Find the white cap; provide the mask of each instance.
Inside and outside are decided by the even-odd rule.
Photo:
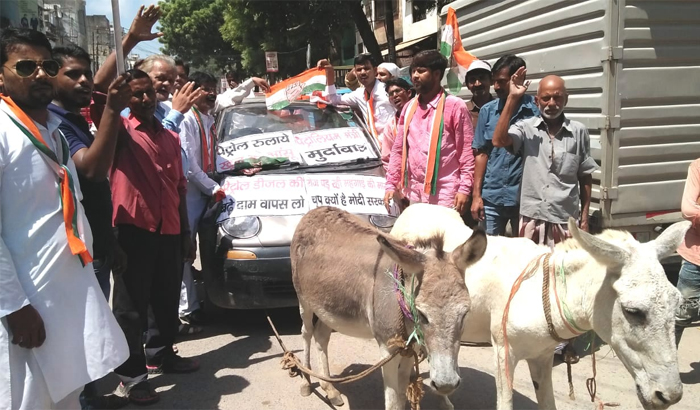
[[[477,59],[472,62],[469,66],[467,70],[467,76],[471,71],[476,70],[484,70],[490,72],[491,72],[492,68],[490,64],[486,61]]]
[[[387,62],[379,64],[378,68],[383,68],[387,70],[391,75],[391,76],[395,78],[399,77],[400,73],[399,68],[396,64]]]

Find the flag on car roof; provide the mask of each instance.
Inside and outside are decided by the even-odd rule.
[[[324,68],[312,68],[282,82],[275,84],[271,87],[270,93],[266,94],[266,103],[268,110],[278,110],[287,106],[305,94],[311,94],[315,91],[321,91],[325,90],[326,84],[326,73]]]
[[[442,29],[440,51],[450,62],[449,66],[450,68],[447,74],[447,84],[451,93],[456,94],[460,91],[463,83],[464,83],[467,70],[470,64],[477,59],[474,55],[464,50],[461,39],[456,14],[454,9],[449,7],[445,24]]]

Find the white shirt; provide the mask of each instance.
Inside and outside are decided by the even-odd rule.
[[[385,84],[376,79],[372,92],[374,104],[374,118],[377,135],[381,136],[385,127],[392,119],[395,114],[395,109],[391,103],[385,88]],[[336,89],[334,85],[326,87],[327,98],[330,103],[335,106],[340,105],[346,105],[360,110],[366,123],[369,124],[369,106],[365,98],[365,89],[361,87],[350,93],[341,95],[336,94]]]
[[[128,345],[100,289],[91,264],[82,266],[77,256],[70,254],[59,196],[58,166],[42,154],[8,117],[11,112],[5,102],[0,102],[0,317],[3,321],[0,331],[0,407],[4,407],[10,387],[9,350],[6,341],[12,339],[6,324],[6,316],[30,304],[40,313],[45,325],[46,339],[42,347],[31,349],[44,377],[53,402],[57,402],[87,383],[103,376],[125,361],[129,355]],[[67,165],[72,174],[78,200],[75,211],[81,236],[92,254],[92,235],[80,201],[82,197],[74,163],[69,157]],[[48,146],[61,160],[60,133],[56,132],[61,120],[55,114],[49,113],[47,127],[36,124]]]
[[[182,148],[185,152],[188,159],[188,169],[186,175],[188,182],[188,195],[192,192],[199,192],[207,196],[211,196],[220,189],[218,184],[210,178],[202,169],[202,161],[201,150],[202,146],[199,127],[193,109],[186,113],[183,121],[181,125],[180,139]],[[209,142],[210,150],[213,143],[215,146],[215,136],[211,137],[210,130],[215,121],[213,116],[201,113],[201,117],[205,132]],[[214,170],[216,166],[216,154],[212,158]]]
[[[230,89],[223,93],[218,95],[216,101],[214,109],[212,113],[215,114],[228,107],[240,104],[243,100],[250,95],[255,85],[252,78],[246,80],[235,88]]]

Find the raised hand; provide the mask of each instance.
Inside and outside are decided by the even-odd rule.
[[[152,40],[157,38],[163,36],[163,32],[152,33],[151,30],[162,14],[159,6],[150,5],[147,8],[142,5],[132,23],[127,35],[134,40],[139,42]]]
[[[200,89],[194,89],[194,82],[187,82],[180,90],[176,90],[173,95],[172,102],[172,108],[177,111],[183,114],[187,113],[192,107],[197,100],[201,95],[203,91]]]
[[[525,67],[520,67],[511,77],[509,89],[509,94],[515,97],[522,97],[527,90],[531,82],[529,81],[525,81],[525,78],[527,71]]]
[[[252,77],[252,80],[255,85],[259,87],[263,92],[268,93],[270,92],[270,87],[267,81],[264,79],[256,77]]]
[[[107,94],[107,106],[119,113],[127,107],[132,95],[131,88],[127,81],[129,75],[125,73],[116,78],[109,86]]]

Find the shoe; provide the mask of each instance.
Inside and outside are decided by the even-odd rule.
[[[148,363],[146,367],[149,374],[175,373],[176,374],[196,372],[199,369],[200,365],[198,360],[190,358],[184,358],[174,354],[168,354],[164,357],[162,359],[160,364],[152,363]]]
[[[684,299],[681,305],[677,309],[675,318],[676,326],[687,327],[695,326],[693,324],[697,324],[700,319],[700,298],[693,298],[691,299]]]
[[[131,402],[135,404],[144,406],[153,404],[159,401],[160,397],[156,391],[152,388],[147,380],[145,380],[129,387],[126,386],[121,382],[114,393],[117,396],[125,397]]]

